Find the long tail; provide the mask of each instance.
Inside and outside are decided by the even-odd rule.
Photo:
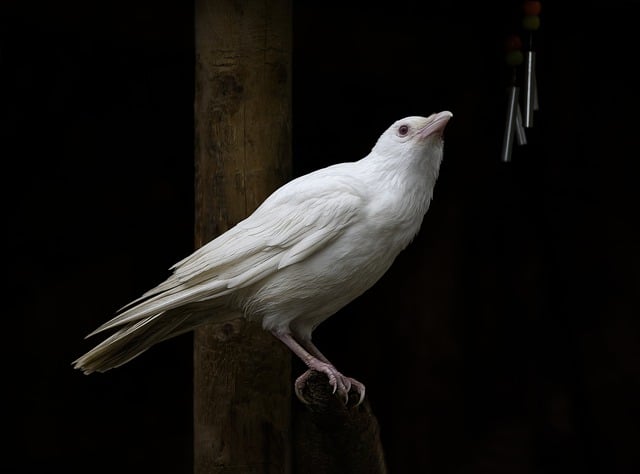
[[[228,309],[222,305],[216,307],[210,303],[205,306],[201,302],[163,311],[127,324],[88,352],[73,362],[75,368],[82,370],[86,375],[95,372],[104,372],[110,369],[123,365],[144,352],[157,343],[190,331],[210,321],[222,322],[239,317],[239,313]]]

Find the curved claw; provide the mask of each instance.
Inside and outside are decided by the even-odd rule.
[[[302,391],[310,374],[310,370],[304,373],[304,374],[297,378],[294,384],[294,390],[297,397],[300,401],[306,404],[310,404],[308,400],[304,398]]]
[[[330,365],[316,368],[315,370],[323,373],[327,376],[329,384],[332,388],[332,393],[338,395],[346,406],[349,402],[349,393],[353,390],[358,396],[358,401],[354,406],[359,406],[363,401],[365,397],[365,386],[356,380],[343,375]],[[310,369],[297,378],[294,385],[295,394],[300,401],[306,404],[311,403],[303,396],[303,390],[309,378],[313,371]]]
[[[364,385],[355,379],[349,378],[349,379],[351,383],[351,387],[359,396],[357,403],[353,406],[357,407],[358,406],[364,401],[366,389]]]

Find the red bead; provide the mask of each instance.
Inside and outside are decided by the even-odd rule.
[[[517,35],[512,35],[507,38],[507,39],[505,43],[505,50],[508,52],[514,51],[522,49],[522,42],[519,36]]]
[[[525,1],[523,5],[523,8],[525,16],[536,16],[540,14],[541,10],[541,2],[539,1]]]

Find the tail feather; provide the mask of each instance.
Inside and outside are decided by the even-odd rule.
[[[88,352],[73,362],[75,368],[81,370],[86,374],[97,372],[103,372],[122,365],[130,361],[158,343],[190,331],[210,321],[222,322],[240,317],[240,313],[221,307],[204,307],[200,303],[183,307],[161,312],[127,324]]]
[[[161,312],[168,312],[175,309],[181,311],[181,307],[190,305],[207,298],[220,298],[223,302],[223,297],[232,291],[226,288],[226,282],[213,280],[196,287],[187,288],[181,285],[176,285],[158,293],[148,298],[144,296],[140,298],[141,301],[132,306],[128,305],[123,308],[122,312],[112,319],[103,324],[86,337],[90,337],[96,334],[112,328],[145,319]]]

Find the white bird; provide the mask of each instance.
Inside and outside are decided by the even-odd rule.
[[[250,216],[171,267],[172,273],[166,280],[120,310],[115,317],[86,337],[115,328],[120,329],[73,363],[85,373],[102,372],[126,363],[157,343],[184,333],[209,322],[219,322],[241,317],[261,321],[263,327],[290,348],[310,369],[295,381],[296,394],[303,402],[302,389],[312,370],[326,374],[334,392],[347,401],[350,389],[356,390],[360,404],[365,396],[365,385],[340,373],[311,341],[312,332],[318,325],[367,290],[386,272],[396,257],[414,238],[429,207],[443,154],[443,130],[453,114],[445,111],[426,117],[412,116],[397,121],[381,135],[369,154],[358,161],[337,164],[294,179],[274,192]]]

